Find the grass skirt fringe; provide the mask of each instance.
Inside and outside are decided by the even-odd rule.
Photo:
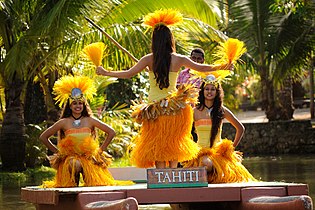
[[[73,187],[77,186],[75,179],[75,162],[78,161],[80,162],[83,170],[83,183],[80,183],[80,186],[96,186],[119,185],[129,185],[134,183],[130,181],[123,181],[115,180],[110,173],[107,168],[111,162],[111,158],[105,153],[99,154],[99,146],[98,142],[91,137],[87,137],[79,144],[75,144],[75,137],[67,136],[58,144],[59,153],[50,158],[51,166],[57,170],[54,180],[50,181],[44,181],[42,187],[48,188],[53,187]]]
[[[187,105],[174,115],[161,115],[154,120],[143,120],[140,132],[135,139],[135,147],[131,153],[131,162],[138,167],[144,168],[155,167],[155,161],[179,161],[179,162],[192,159],[196,156],[200,149],[198,145],[192,140],[191,133],[193,118],[192,109],[190,105]]]
[[[233,142],[227,139],[224,139],[219,143],[212,148],[202,148],[195,159],[183,163],[184,167],[197,167],[201,166],[201,160],[203,156],[208,156],[211,160],[213,164],[213,169],[208,175],[208,183],[225,183],[240,182],[244,182],[257,181],[250,173],[241,162],[242,160],[242,155],[240,152],[234,151]]]

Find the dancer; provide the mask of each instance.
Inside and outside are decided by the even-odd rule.
[[[45,181],[42,187],[74,187],[79,185],[80,174],[82,174],[84,186],[118,185],[132,184],[132,181],[115,181],[107,168],[111,161],[111,156],[105,152],[107,147],[115,135],[115,131],[111,127],[92,116],[92,112],[86,99],[91,99],[96,90],[90,78],[82,76],[65,76],[56,81],[54,88],[54,92],[57,96],[56,98],[63,110],[60,119],[41,134],[39,138],[46,145],[48,149],[55,153],[50,159],[51,166],[57,170],[54,181]],[[105,132],[108,136],[100,147],[96,137],[96,128]],[[58,145],[56,146],[48,139],[52,136],[58,132]]]
[[[215,183],[240,182],[256,181],[256,180],[241,163],[242,159],[242,156],[240,152],[235,151],[235,149],[239,143],[244,133],[245,129],[243,125],[227,107],[223,106],[223,97],[224,93],[218,78],[211,74],[206,77],[206,78],[202,84],[201,89],[199,93],[198,104],[194,110],[194,121],[198,136],[198,144],[202,147],[196,159],[183,163],[184,167],[206,167],[208,174],[208,183]],[[224,118],[229,121],[236,130],[236,133],[233,141],[226,139],[221,139],[222,122]]]
[[[189,104],[195,102],[197,90],[188,85],[183,85],[176,89],[176,83],[178,71],[184,66],[199,71],[214,71],[218,69],[228,69],[232,67],[228,64],[216,65],[198,64],[187,57],[176,53],[175,50],[175,42],[171,31],[168,26],[177,23],[182,20],[181,14],[174,10],[169,9],[167,10],[161,10],[148,14],[144,19],[144,24],[153,27],[152,46],[151,44],[152,53],[144,56],[132,67],[128,70],[124,71],[107,71],[101,66],[97,67],[96,73],[100,75],[122,78],[129,78],[147,68],[149,69],[149,80],[150,86],[148,102],[133,107],[134,109],[133,115],[139,123],[143,123],[139,134],[135,140],[135,148],[133,148],[131,155],[131,162],[138,167],[146,168],[150,167],[163,168],[169,167],[176,168],[178,161],[193,159],[199,150],[198,145],[191,140],[191,133],[193,118],[192,108]]]

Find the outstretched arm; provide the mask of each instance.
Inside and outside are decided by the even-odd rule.
[[[183,66],[184,66],[191,69],[202,72],[209,72],[219,70],[232,70],[233,68],[233,64],[229,63],[213,65],[205,64],[200,64],[191,60],[191,59],[185,56],[181,56],[183,57],[181,58]]]
[[[233,146],[236,148],[244,134],[245,130],[245,127],[243,125],[236,117],[228,108],[224,107],[225,111],[224,116],[233,126],[234,128],[235,126],[236,131],[235,138],[234,136]]]
[[[99,75],[115,77],[125,79],[130,78],[140,72],[148,66],[150,61],[150,55],[145,55],[147,56],[142,57],[134,66],[127,70],[123,71],[110,71],[106,70],[101,66],[97,67],[96,69],[96,73]]]

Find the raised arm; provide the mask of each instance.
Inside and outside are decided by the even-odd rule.
[[[228,108],[224,107],[225,111],[224,116],[233,126],[234,128],[235,126],[236,131],[235,138],[234,136],[233,146],[236,148],[244,134],[245,130],[245,127],[243,125],[236,117]]]
[[[193,61],[189,58],[185,56],[180,56],[181,61],[182,65],[186,67],[197,71],[204,72],[209,72],[219,70],[221,69],[226,70],[231,70],[233,69],[233,65],[229,63],[223,64],[213,65],[205,64],[201,64]]]
[[[48,128],[41,134],[39,138],[48,149],[54,153],[57,153],[58,151],[57,147],[48,139],[55,134],[60,130],[62,129],[63,125],[63,120],[61,119]]]
[[[103,132],[107,133],[107,136],[103,143],[100,147],[100,148],[102,151],[106,150],[108,146],[116,134],[116,133],[113,128],[112,128],[108,125],[101,121],[93,117],[91,117],[90,120],[93,126],[103,131]]]
[[[134,66],[127,70],[123,71],[110,71],[106,70],[101,66],[97,67],[96,69],[96,73],[99,75],[115,77],[125,79],[130,78],[143,70],[150,64],[151,60],[151,55],[149,54],[140,59]]]

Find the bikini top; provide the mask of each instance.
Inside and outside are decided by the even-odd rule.
[[[197,143],[202,147],[209,147],[210,145],[210,140],[212,124],[212,120],[210,119],[201,119],[196,121],[195,122],[195,127],[198,137],[198,141]],[[221,126],[216,137],[214,141],[214,145],[220,142],[221,140],[221,138],[222,126]]]

